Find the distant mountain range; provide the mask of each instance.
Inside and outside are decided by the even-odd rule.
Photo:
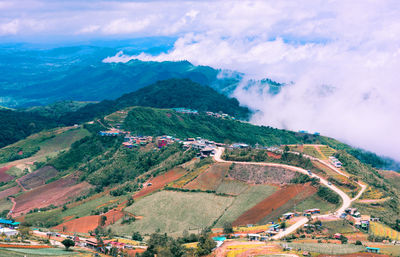
[[[105,63],[101,61],[108,56],[113,56],[120,49],[106,47],[74,46],[61,48],[40,50],[41,49],[21,50],[17,48],[0,48],[0,73],[4,76],[0,76],[0,105],[8,107],[26,107],[49,104],[63,100],[86,101],[99,101],[107,99],[115,99],[124,94],[132,92],[161,80],[173,78],[186,78],[202,85],[207,85],[219,92],[229,96],[243,78],[243,74],[231,71],[225,72],[206,66],[196,66],[187,61],[173,62],[145,62],[138,60],[132,60],[126,63]],[[282,84],[266,79],[258,82],[268,86],[271,93],[278,93]]]

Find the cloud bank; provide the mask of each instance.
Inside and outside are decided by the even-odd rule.
[[[344,1],[311,0],[307,1],[249,1],[176,1],[169,2],[151,1],[124,1],[84,2],[73,1],[55,4],[50,1],[25,1],[31,15],[17,15],[22,10],[6,1],[0,2],[0,9],[8,9],[7,15],[0,19],[0,34],[21,35],[62,32],[67,35],[101,37],[178,36],[172,51],[154,56],[145,53],[135,56],[128,56],[120,53],[104,61],[109,62],[124,62],[135,58],[148,61],[187,60],[198,65],[209,65],[216,68],[236,70],[245,73],[248,79],[270,78],[279,82],[290,83],[277,96],[271,96],[257,84],[245,90],[246,82],[233,93],[242,104],[259,111],[251,120],[256,123],[295,130],[306,130],[334,137],[354,145],[400,160],[400,136],[398,132],[400,123],[400,3],[396,1],[370,1],[366,0]]]

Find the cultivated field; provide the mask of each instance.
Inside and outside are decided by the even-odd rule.
[[[20,187],[19,186],[15,186],[4,190],[0,192],[0,199],[2,199],[7,198],[7,197],[15,194],[19,192],[20,191]]]
[[[271,167],[267,166],[251,165],[235,164],[233,168],[228,173],[229,177],[234,179],[248,183],[255,184],[273,184],[282,185],[287,184],[294,178],[298,175],[297,173],[280,167]]]
[[[279,216],[285,212],[287,208],[279,209],[292,199],[299,195],[301,198],[305,199],[315,193],[317,191],[314,187],[307,185],[289,185],[277,191],[273,194],[266,198],[250,209],[244,213],[237,219],[232,224],[236,226],[250,224],[257,224],[262,221],[268,222]]]
[[[13,179],[14,179],[14,177],[9,175],[9,174],[5,173],[12,167],[10,166],[7,166],[0,168],[0,182],[7,182]]]
[[[118,234],[131,236],[132,231],[140,231],[143,233],[152,233],[158,230],[163,232],[179,234],[186,230],[196,230],[204,228],[211,225],[224,211],[233,201],[233,197],[218,196],[214,194],[204,193],[174,192],[175,191],[162,191],[142,198],[124,210],[139,216],[143,216],[142,220],[138,220],[128,225],[122,225],[118,222],[110,227]]]
[[[78,252],[74,252],[68,251],[68,252],[61,248],[49,248],[37,249],[33,249],[25,248],[27,249],[19,248],[6,248],[4,249],[0,249],[0,256],[5,257],[10,257],[27,256],[25,257],[32,256],[77,256]]]
[[[168,184],[180,178],[184,175],[186,171],[183,169],[179,167],[177,167],[148,181],[148,183],[150,183],[153,185],[149,186],[145,186],[144,188],[134,195],[134,199],[138,199],[139,198],[147,195],[161,189],[167,185]]]
[[[207,171],[201,174],[195,179],[187,184],[185,188],[191,189],[212,190],[216,191],[219,186],[222,182],[230,166],[230,164],[226,163],[216,163],[211,166]]]
[[[321,253],[326,254],[347,254],[359,252],[365,250],[365,246],[359,246],[351,244],[342,244],[338,245],[338,244],[316,243],[287,243],[288,246],[293,248],[294,249],[301,249],[301,251],[305,251]]]
[[[25,189],[32,189],[45,184],[46,181],[54,177],[58,174],[57,170],[50,166],[46,166],[39,169],[20,178],[18,180]]]
[[[247,190],[236,197],[235,198],[232,204],[225,212],[217,222],[216,227],[223,227],[224,223],[228,222],[231,223],[237,219],[243,213],[253,207],[267,197],[274,193],[277,189],[276,187],[265,185],[255,185],[257,186],[252,186]]]
[[[63,204],[73,198],[80,195],[84,191],[90,188],[90,185],[86,182],[76,184],[76,179],[70,176],[48,184],[38,187],[19,196],[15,198],[16,205],[13,211],[13,217],[18,216],[36,208],[41,208],[46,207],[52,204],[57,206]]]
[[[375,236],[377,236],[385,238],[387,237],[393,240],[400,240],[400,232],[396,231],[389,227],[381,223],[375,222],[371,222],[370,225],[370,233],[374,235]]]
[[[250,188],[250,185],[246,184],[245,182],[229,179],[224,179],[220,184],[216,190],[217,193],[222,193],[232,195],[238,195],[242,193]]]
[[[92,231],[99,225],[100,221],[100,216],[98,215],[93,215],[91,216],[87,216],[65,222],[53,228],[54,229],[64,232],[65,232],[88,233],[91,229]]]

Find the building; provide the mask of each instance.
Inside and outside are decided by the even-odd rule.
[[[20,233],[17,230],[8,228],[0,228],[0,234],[3,235],[7,236],[8,237],[17,235]]]
[[[320,209],[319,209],[313,208],[315,209],[309,209],[304,211],[304,214],[307,215],[311,215],[315,214],[320,213]]]
[[[334,238],[337,239],[341,239],[342,235],[340,233],[336,233],[335,235],[334,233]]]
[[[15,222],[12,220],[4,219],[0,219],[0,226],[1,226],[14,229],[18,228],[18,227],[20,224],[20,222]]]
[[[375,253],[379,253],[380,252],[380,248],[374,247],[366,247],[366,252]]]
[[[284,214],[283,215],[283,219],[287,219],[286,220],[293,218],[295,215],[295,213],[289,212]]]
[[[342,163],[335,157],[333,156],[331,156],[330,155],[329,160],[333,166],[337,167],[335,168],[340,168],[342,167]]]

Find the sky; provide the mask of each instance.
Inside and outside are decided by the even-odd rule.
[[[170,51],[154,56],[144,53],[135,56],[117,55],[107,60],[118,62],[134,58],[154,61],[177,60],[187,60],[197,65],[207,65],[217,68],[234,70],[245,73],[247,79],[269,78],[287,84],[279,95],[271,96],[257,84],[246,90],[246,80],[233,94],[242,104],[259,111],[252,117],[252,122],[293,130],[305,130],[331,136],[351,144],[400,160],[400,137],[399,133],[400,115],[400,1],[378,0],[333,1],[329,0],[289,1],[102,1],[0,0],[0,42],[18,41],[37,42],[57,41],[62,42],[95,39],[108,40],[147,37],[173,37],[177,39]]]

